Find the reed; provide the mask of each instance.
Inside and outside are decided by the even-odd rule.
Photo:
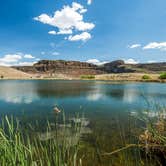
[[[0,165],[3,166],[10,165],[31,166],[29,165],[36,166],[46,166],[44,165],[50,166],[54,165],[59,166],[79,166],[82,162],[81,158],[78,158],[79,141],[72,145],[71,143],[64,134],[67,127],[63,127],[63,133],[57,129],[57,125],[54,126],[56,130],[52,133],[51,125],[48,121],[47,129],[44,134],[45,139],[41,141],[40,134],[34,136],[33,138],[31,135],[20,129],[19,121],[13,118],[6,117],[2,121],[0,128]],[[77,139],[79,134],[80,129],[81,125],[76,125],[72,127],[74,131],[73,139]],[[53,135],[54,137],[49,139],[50,135]]]

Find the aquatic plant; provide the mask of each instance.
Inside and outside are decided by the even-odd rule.
[[[63,124],[63,131],[62,133],[55,122],[55,132],[53,132],[54,137],[50,137],[52,133],[52,126],[48,121],[47,129],[44,134],[45,139],[43,140],[40,139],[41,134],[35,133],[35,137],[20,128],[19,121],[13,118],[9,118],[6,116],[2,121],[0,128],[0,166],[13,165],[28,166],[32,165],[36,166],[46,166],[44,165],[50,166],[54,165],[59,166],[76,166],[81,165],[82,161],[80,157],[78,157],[79,141],[78,137],[80,133],[81,125],[75,124],[72,128],[72,140],[77,139],[76,140],[73,145],[68,138],[64,133],[70,133],[65,124]]]

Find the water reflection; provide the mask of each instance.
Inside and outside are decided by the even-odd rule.
[[[155,83],[157,84],[151,83],[147,84],[143,83],[123,84],[110,84],[106,82],[84,81],[38,81],[0,81],[0,107],[5,105],[5,103],[9,103],[17,105],[21,105],[22,109],[25,105],[34,103],[32,107],[28,109],[38,108],[43,109],[49,108],[53,106],[53,102],[67,109],[80,108],[80,106],[87,107],[86,109],[89,110],[98,107],[102,106],[102,110],[109,109],[108,107],[114,108],[116,110],[119,106],[124,107],[126,103],[126,108],[129,108],[130,105],[136,108],[142,107],[144,98],[142,97],[142,93],[146,99],[155,98],[155,101],[164,101],[166,97],[166,88],[163,84]]]
[[[92,133],[91,129],[89,127],[90,121],[86,118],[72,118],[68,120],[70,121],[70,123],[60,124],[49,124],[52,126],[56,125],[55,126],[56,130],[51,131],[37,134],[40,140],[42,141],[46,141],[52,139],[56,139],[56,140],[59,144],[63,144],[64,141],[68,146],[73,146],[78,144],[78,142],[80,139],[84,134],[88,134]]]
[[[25,104],[29,104],[33,102],[34,101],[39,99],[38,93],[36,91],[36,87],[34,83],[32,82],[18,82],[12,81],[14,82],[7,81],[5,81],[0,83],[0,100],[7,102],[7,103],[20,104],[24,103]]]
[[[101,84],[98,84],[94,85],[93,89],[88,92],[86,98],[88,99],[86,100],[93,101],[97,101],[105,97],[105,94],[103,92],[102,85]]]

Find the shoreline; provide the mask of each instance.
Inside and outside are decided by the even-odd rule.
[[[31,77],[11,77],[1,78],[0,80],[63,80],[70,81],[74,80],[81,81],[85,80],[90,81],[104,81],[121,82],[143,82],[150,83],[154,82],[159,83],[166,83],[166,80],[164,79],[159,79],[160,74],[144,73],[120,73],[116,74],[108,74],[94,75],[95,78],[90,79],[86,78],[81,78],[81,76],[70,76],[62,75],[55,77],[42,76],[41,78],[37,78],[35,75],[31,75]],[[141,78],[145,75],[147,75],[151,78],[147,79],[145,79]]]

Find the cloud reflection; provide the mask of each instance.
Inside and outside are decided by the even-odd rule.
[[[19,104],[23,103],[24,104],[29,104],[33,102],[35,100],[39,99],[39,97],[36,92],[36,87],[34,83],[32,82],[8,82],[4,81],[6,82],[1,83],[0,94],[0,100],[4,101],[8,103]]]

